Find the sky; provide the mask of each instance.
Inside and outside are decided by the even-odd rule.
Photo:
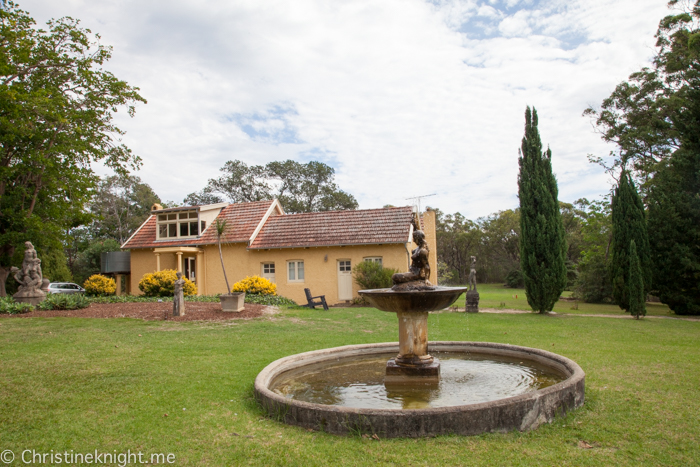
[[[421,199],[421,207],[431,206],[447,213],[459,212],[472,219],[517,206],[518,151],[523,134],[525,106],[535,106],[539,115],[539,129],[544,145],[550,147],[561,201],[571,202],[582,197],[596,200],[611,190],[611,180],[601,167],[588,162],[587,154],[603,156],[616,148],[603,142],[583,110],[599,106],[620,82],[652,61],[658,20],[670,13],[664,0],[186,0],[17,0],[43,26],[48,19],[70,16],[81,20],[81,26],[101,35],[101,43],[113,46],[113,57],[104,67],[139,90],[149,103],[138,105],[133,119],[122,110],[114,116],[118,126],[127,132],[122,141],[144,160],[137,175],[164,200],[181,202],[187,194],[202,189],[229,159],[255,165],[277,160],[320,161],[334,167],[338,186],[356,197],[362,209],[410,205],[414,196],[435,195]]]

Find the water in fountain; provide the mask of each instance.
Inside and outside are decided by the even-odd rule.
[[[547,387],[562,381],[565,377],[549,368],[532,363],[504,357],[441,353],[432,354],[440,359],[441,367],[441,377],[438,385],[408,385],[402,384],[385,386],[384,377],[387,358],[395,355],[387,354],[349,361],[343,360],[333,365],[307,366],[301,371],[288,373],[277,380],[271,388],[274,392],[286,398],[313,403],[357,408],[380,409],[417,409],[458,406],[486,402],[527,393]]]

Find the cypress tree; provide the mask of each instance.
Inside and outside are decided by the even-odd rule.
[[[521,266],[528,302],[533,310],[542,313],[550,312],[567,284],[566,255],[566,245],[558,198],[558,190],[556,180],[552,172],[550,150],[543,152],[538,129],[538,117],[535,109],[530,110],[528,105],[525,115],[525,134],[522,140],[519,161],[520,171],[518,179],[519,190],[521,235],[520,240]]]
[[[629,312],[637,319],[646,315],[644,284],[642,270],[636,246],[635,239],[630,242],[629,259],[630,264],[629,273],[628,285],[629,303]]]
[[[637,254],[639,258],[644,286],[644,294],[648,293],[651,287],[651,264],[649,244],[644,207],[631,178],[627,172],[623,171],[612,198],[612,232],[610,274],[613,290],[613,299],[618,306],[626,311],[630,311],[629,279],[630,275],[630,259],[629,255],[631,240],[635,241]]]

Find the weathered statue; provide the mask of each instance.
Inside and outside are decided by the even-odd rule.
[[[436,288],[428,281],[430,276],[429,255],[429,250],[424,232],[420,230],[414,230],[413,235],[413,241],[417,244],[417,248],[414,249],[411,256],[411,265],[408,272],[404,273],[397,273],[392,276],[393,285],[392,289],[401,291],[412,290],[431,290]]]
[[[181,277],[183,276],[182,272],[177,272],[177,279],[174,283],[173,315],[174,316],[185,316],[184,288],[185,280]]]
[[[466,296],[466,304],[465,311],[468,312],[475,313],[479,311],[478,306],[480,297],[477,291],[476,280],[476,257],[471,255],[471,267],[469,276],[468,289]]]
[[[27,241],[25,244],[25,252],[21,269],[14,267],[11,268],[11,272],[19,285],[18,292],[12,297],[19,302],[29,303],[36,305],[45,299],[46,293],[42,290],[43,278],[41,267],[41,260],[37,258],[36,251],[31,242]]]
[[[471,256],[471,267],[469,276],[468,285],[469,291],[475,291],[477,290],[476,283],[476,258],[475,256]]]

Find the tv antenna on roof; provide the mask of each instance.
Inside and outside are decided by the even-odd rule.
[[[437,195],[434,193],[432,194],[424,195],[405,198],[407,200],[414,200],[416,201],[412,204],[417,208],[417,213],[420,214],[421,210],[421,199],[424,198]]]

